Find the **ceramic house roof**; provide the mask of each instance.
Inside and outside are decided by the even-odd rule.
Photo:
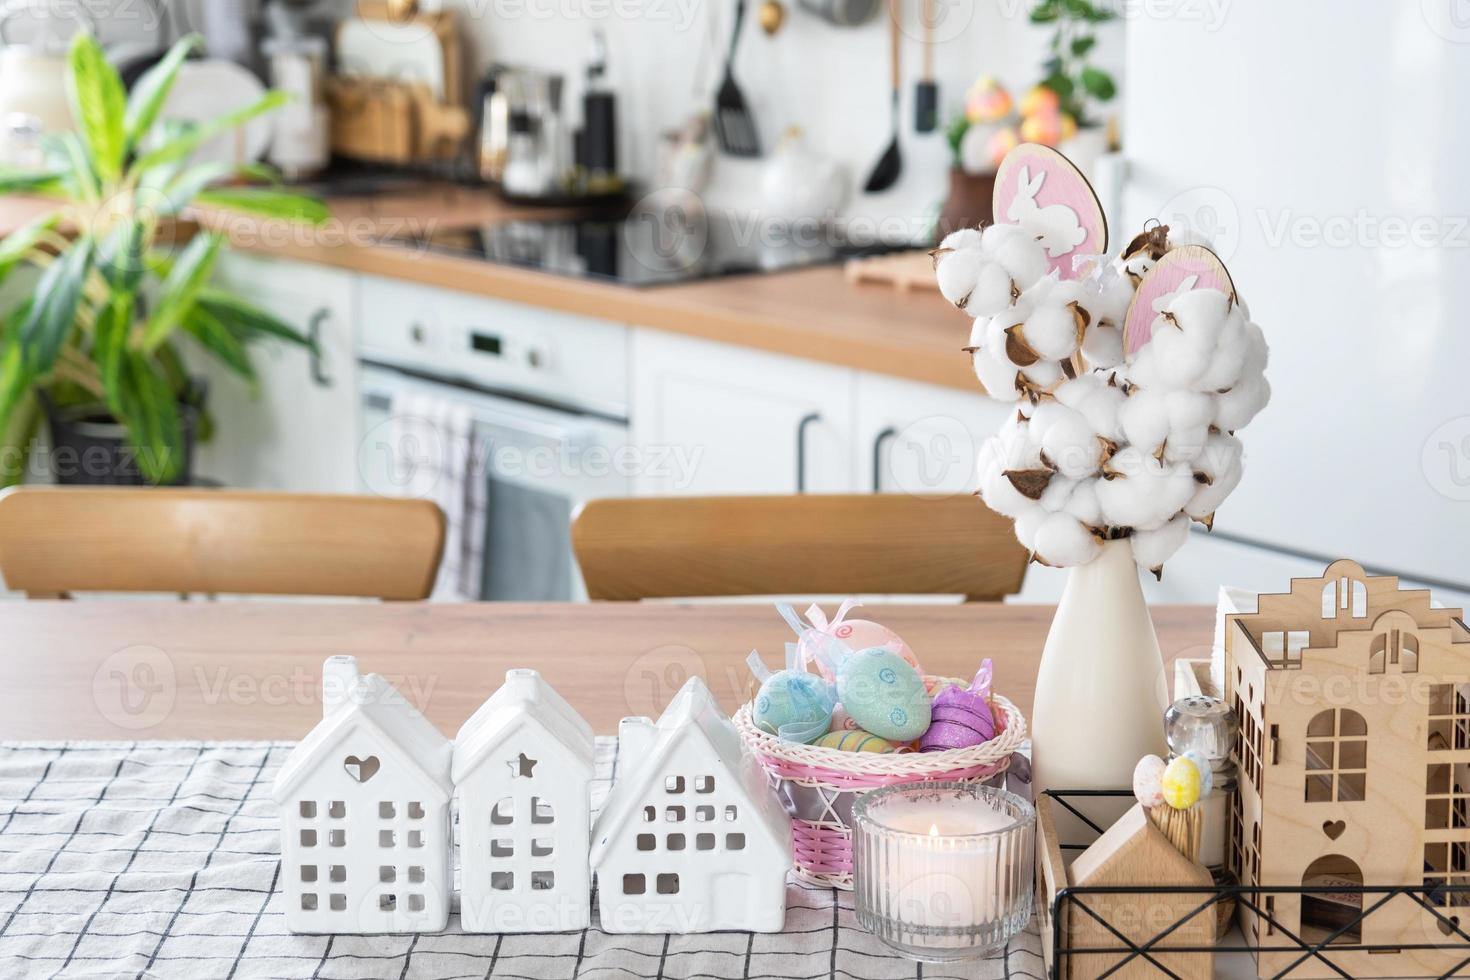
[[[278,803],[291,800],[299,786],[323,765],[341,765],[336,753],[353,733],[366,730],[376,734],[399,769],[419,773],[426,785],[442,793],[446,801],[453,795],[451,776],[452,744],[384,678],[377,674],[359,675],[354,657],[340,656],[328,658],[323,669],[323,695],[324,717],[294,749],[278,773],[272,793]]]
[[[752,825],[774,848],[791,855],[790,819],[776,798],[755,760],[749,756],[731,721],[724,715],[703,681],[696,677],[686,682],[654,725],[652,745],[639,764],[624,756],[624,771],[617,777],[594,826],[591,865],[599,867],[613,843],[622,837],[627,825],[655,792],[673,752],[687,740],[695,738],[710,757],[711,763],[736,783],[745,811],[752,816]]]
[[[457,734],[453,753],[452,778],[456,784],[464,781],[487,759],[497,757],[499,748],[511,737],[529,726],[537,728],[562,746],[573,760],[585,770],[584,777],[590,777],[594,768],[595,739],[591,726],[534,670],[518,669],[507,672],[505,682],[465,723]]]

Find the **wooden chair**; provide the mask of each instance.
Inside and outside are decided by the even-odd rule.
[[[443,549],[445,522],[439,507],[428,501],[367,496],[306,495],[228,490],[49,486],[13,488],[0,493],[0,573],[8,587],[38,598],[56,598],[75,591],[223,593],[378,597],[387,600],[418,600],[430,593]]]
[[[815,594],[961,594],[968,600],[996,600],[1019,589],[1029,557],[1014,536],[1010,521],[993,513],[974,497],[931,498],[896,494],[837,496],[672,497],[598,500],[586,504],[573,522],[572,541],[591,598],[619,600],[666,597]]]

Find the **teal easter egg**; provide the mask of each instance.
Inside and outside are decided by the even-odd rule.
[[[840,665],[838,673],[838,695],[847,713],[860,728],[891,742],[910,742],[927,731],[931,721],[931,702],[921,676],[903,657],[889,649],[878,647],[859,651],[846,658]]]
[[[787,740],[808,743],[828,732],[836,697],[832,686],[818,675],[803,671],[783,670],[769,676],[762,684],[753,704],[752,719],[760,730]]]

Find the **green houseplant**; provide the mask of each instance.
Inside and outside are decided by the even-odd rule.
[[[185,37],[127,93],[93,36],[80,34],[69,50],[68,93],[76,131],[47,137],[41,171],[0,171],[0,193],[25,193],[54,201],[56,206],[0,240],[0,282],[27,264],[39,271],[28,297],[0,315],[0,487],[20,481],[46,408],[50,408],[56,437],[56,409],[123,427],[125,448],[143,482],[170,483],[186,470],[186,453],[194,437],[207,438],[208,419],[184,366],[183,350],[192,344],[250,383],[255,380],[247,345],[264,336],[309,346],[310,341],[294,328],[209,283],[224,236],[201,229],[180,249],[172,249],[180,217],[195,206],[249,213],[263,219],[319,223],[328,216],[320,201],[284,191],[270,168],[189,162],[201,143],[281,106],[287,97],[272,91],[255,104],[199,125],[159,122],[160,113],[182,64],[198,45],[198,37]]]

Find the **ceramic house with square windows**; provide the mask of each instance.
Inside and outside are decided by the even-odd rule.
[[[1244,885],[1323,886],[1323,895],[1264,894],[1260,916],[1241,904],[1241,925],[1247,937],[1269,946],[1278,928],[1314,942],[1331,941],[1325,950],[1335,964],[1354,977],[1437,975],[1463,964],[1470,941],[1470,895],[1446,892],[1446,885],[1470,886],[1470,634],[1459,609],[1434,608],[1428,591],[1401,590],[1395,577],[1370,577],[1353,561],[1336,561],[1318,578],[1292,580],[1290,593],[1259,596],[1257,613],[1229,615],[1225,624],[1224,694],[1240,716],[1239,787],[1229,823],[1230,863]],[[1258,973],[1272,976],[1296,963],[1290,976],[1337,976],[1325,963],[1291,952],[1258,954]],[[1419,899],[1402,894],[1373,909],[1380,897],[1351,892],[1355,886],[1423,886]],[[1415,945],[1454,943],[1459,950],[1414,949]],[[1359,944],[1385,948],[1374,952],[1333,949]]]
[[[697,677],[681,688],[656,724],[647,718],[628,718],[621,722],[618,775],[593,830],[591,864],[597,875],[600,925],[608,933],[689,933],[722,930],[779,931],[784,924],[786,878],[792,863],[790,822],[754,759],[748,755],[733,725]]]
[[[323,718],[293,750],[279,772],[272,792],[280,810],[282,834],[281,880],[287,926],[294,932],[315,933],[437,932],[447,925],[452,884],[450,806],[452,745],[389,682],[374,673],[360,677],[354,657],[333,656],[324,663],[322,687]]]
[[[590,791],[594,768],[594,738],[591,726],[532,669],[507,671],[505,682],[462,727],[456,738],[452,773],[459,795],[459,828],[461,859],[461,923],[466,932],[513,933],[570,931],[586,928],[590,921]]]

